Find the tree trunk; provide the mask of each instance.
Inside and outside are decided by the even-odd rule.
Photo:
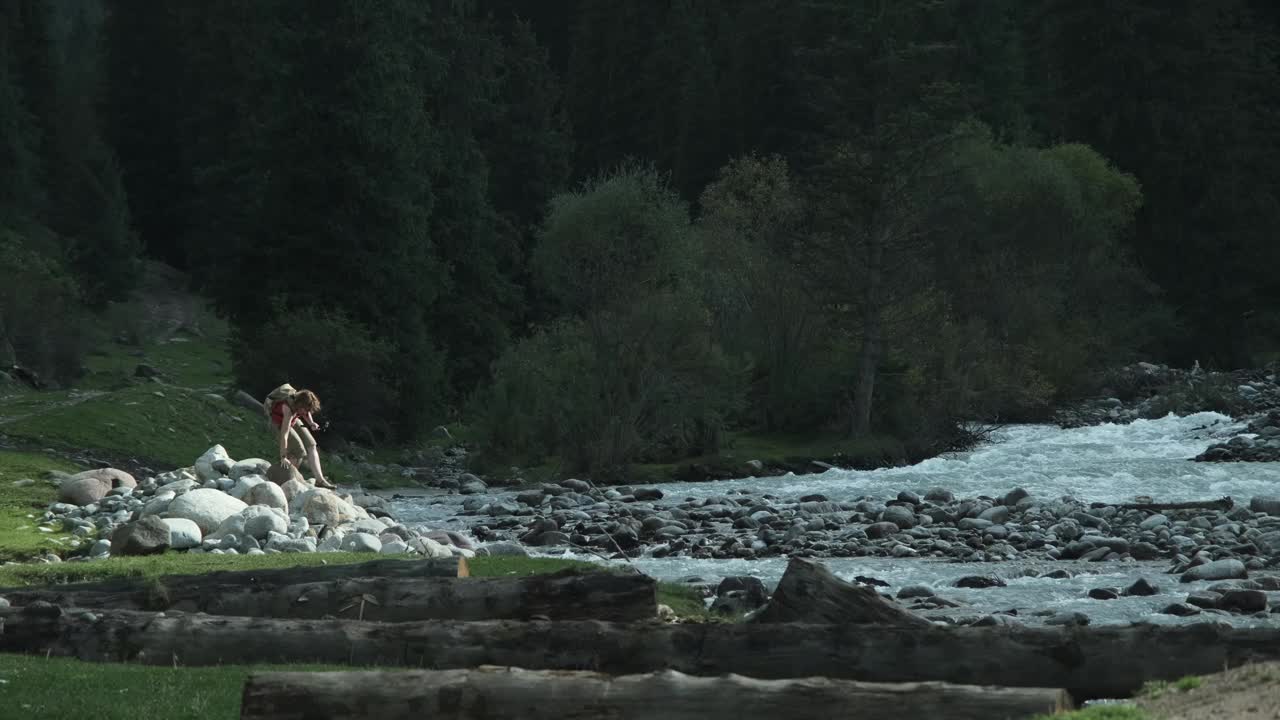
[[[469,578],[469,565],[464,557],[426,560],[379,560],[356,564],[210,572],[199,575],[172,575],[155,578],[120,577],[100,582],[77,583],[36,588],[0,588],[0,595],[21,606],[37,599],[71,606],[86,601],[88,607],[115,607],[159,610],[182,605],[190,609],[199,609],[232,587],[242,592],[266,593],[289,586],[357,578]]]
[[[669,669],[705,677],[733,673],[764,679],[819,676],[877,682],[942,681],[960,684],[1067,688],[1077,700],[1130,695],[1147,681],[1210,673],[1249,662],[1280,660],[1280,628],[1233,628],[1218,624],[1073,627],[912,627],[844,624],[814,625],[783,623],[708,624],[612,623],[597,621],[529,622],[504,621],[379,623],[351,620],[290,620],[105,610],[68,610],[46,605],[0,611],[0,651],[75,657],[85,660],[192,666],[263,663],[317,663],[445,669],[469,668],[487,664],[551,670],[592,670],[618,675]]]
[[[515,578],[385,577],[364,577],[276,586],[242,582],[217,584],[170,584],[158,591],[134,586],[124,590],[48,588],[7,592],[6,596],[12,604],[25,605],[42,601],[69,607],[144,610],[174,610],[238,616],[310,619],[332,617],[397,622],[428,619],[479,620],[547,618],[552,620],[589,619],[627,621],[653,618],[657,615],[656,582],[646,575],[568,570],[557,573]]]
[[[863,339],[859,355],[851,425],[851,436],[857,438],[864,437],[870,434],[874,391],[880,362],[883,351],[883,325],[881,289],[886,239],[880,236],[880,230],[873,229],[868,232],[867,262],[864,295]]]
[[[563,720],[567,718],[605,717],[615,720],[732,720],[747,717],[787,720],[839,718],[873,720],[891,717],[901,720],[990,720],[994,718],[1023,718],[1071,709],[1070,698],[1060,689],[982,687],[936,683],[876,684],[816,677],[780,680],[758,680],[740,676],[698,677],[670,671],[615,677],[588,672],[536,671],[502,667],[483,667],[472,670],[377,672],[272,672],[251,674],[244,687],[240,720],[354,720],[361,717],[382,720],[419,720],[427,707],[431,718],[442,720]]]
[[[864,335],[859,355],[851,422],[851,436],[857,438],[865,437],[870,434],[872,408],[877,375],[882,349],[882,329],[878,310],[867,313],[863,329]]]
[[[792,558],[769,603],[752,618],[752,622],[771,623],[814,623],[889,624],[922,626],[929,625],[929,621],[898,606],[893,601],[884,599],[873,589],[848,583],[835,576],[822,564],[799,558]]]

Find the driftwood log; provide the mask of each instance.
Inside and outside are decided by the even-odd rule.
[[[166,610],[173,608],[193,611],[203,609],[213,599],[234,587],[243,592],[269,593],[286,587],[356,578],[456,578],[469,576],[469,567],[465,558],[425,560],[380,560],[355,564],[295,567],[253,570],[221,571],[195,575],[171,575],[154,578],[120,577],[98,582],[88,582],[36,587],[0,588],[0,595],[14,605],[26,605],[40,600],[66,606],[111,607],[126,609]]]
[[[1119,509],[1134,509],[1156,511],[1174,510],[1205,509],[1224,511],[1231,510],[1234,506],[1234,500],[1229,496],[1225,496],[1219,499],[1213,500],[1155,503],[1157,502],[1144,503],[1140,502],[1128,503],[1092,503],[1090,507],[1115,507]]]
[[[792,558],[768,604],[752,617],[752,622],[771,623],[786,623],[790,622],[819,623],[887,624],[925,626],[931,622],[884,598],[872,588],[854,585],[839,579],[822,564],[799,558]]]
[[[986,720],[1029,717],[1071,709],[1067,693],[1059,689],[982,687],[936,683],[878,684],[816,677],[764,681],[737,675],[698,677],[670,671],[615,677],[589,672],[535,671],[498,667],[484,667],[472,670],[365,672],[272,672],[252,674],[245,683],[240,720],[418,720],[425,717],[441,720],[562,720],[566,718],[605,717],[615,720],[702,720],[763,718],[785,720],[844,718],[851,720],[880,720],[889,716],[901,720]]]
[[[551,670],[592,670],[621,676],[670,669],[703,677],[731,673],[764,679],[822,676],[873,682],[942,681],[959,684],[1066,688],[1078,699],[1128,696],[1147,681],[1210,673],[1249,662],[1280,660],[1280,628],[1234,628],[1222,624],[1055,627],[975,627],[765,623],[719,624],[608,623],[599,621],[523,622],[510,621],[381,623],[351,620],[291,620],[127,611],[66,609],[40,604],[1,611],[0,652],[51,654],[88,660],[187,665],[317,662],[348,665],[451,669],[496,665]]]
[[[592,619],[626,621],[654,618],[657,613],[657,581],[645,575],[570,571],[524,577],[465,578],[449,577],[362,577],[282,585],[267,582],[197,583],[162,580],[162,588],[143,588],[134,583],[123,588],[67,586],[9,592],[4,594],[13,605],[27,605],[42,601],[58,605],[100,609],[167,610],[238,616],[311,619],[333,617],[395,622],[434,619],[467,620],[524,619]]]

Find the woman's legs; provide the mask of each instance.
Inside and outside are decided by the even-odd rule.
[[[298,427],[293,430],[300,436],[302,445],[306,449],[307,459],[307,464],[315,475],[317,485],[322,486],[335,487],[324,476],[319,457],[318,446],[314,438],[307,427]]]

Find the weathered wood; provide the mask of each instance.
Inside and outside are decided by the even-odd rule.
[[[40,600],[69,606],[126,608],[160,610],[176,607],[191,610],[201,609],[214,597],[232,587],[266,592],[290,586],[355,578],[453,578],[469,576],[469,567],[464,557],[426,560],[378,560],[365,563],[252,570],[220,571],[196,575],[170,575],[157,578],[118,577],[103,581],[35,587],[0,588],[0,596],[7,597],[12,605],[27,605]]]
[[[1234,628],[1222,624],[1055,627],[921,627],[771,623],[717,624],[610,623],[597,621],[521,622],[512,621],[375,623],[350,620],[294,620],[102,610],[87,611],[46,606],[0,611],[5,627],[0,636],[0,651],[77,657],[85,660],[190,665],[304,662],[444,669],[497,665],[553,670],[589,669],[617,675],[668,669],[706,677],[732,672],[762,679],[820,676],[876,682],[941,681],[961,684],[1067,688],[1078,699],[1129,695],[1147,681],[1210,673],[1249,662],[1280,660],[1280,628]]]
[[[40,601],[82,608],[144,610],[173,610],[237,616],[312,619],[328,617],[398,622],[433,619],[468,620],[518,619],[594,619],[624,621],[654,618],[657,613],[657,582],[646,575],[570,571],[524,577],[467,578],[445,577],[364,577],[278,586],[269,583],[165,584],[163,590],[146,590],[131,586],[124,592],[98,589],[73,590],[62,587],[14,592],[6,597],[17,606]]]
[[[1144,503],[1140,502],[1130,503],[1092,503],[1090,507],[1115,507],[1119,509],[1134,509],[1156,511],[1198,509],[1206,509],[1224,511],[1231,510],[1234,506],[1234,500],[1229,496],[1225,496],[1219,499],[1213,500],[1155,503],[1157,502]]]
[[[749,718],[881,720],[889,716],[898,720],[986,720],[1029,717],[1071,709],[1070,697],[1060,689],[983,687],[937,683],[880,684],[816,677],[776,680],[760,680],[732,674],[719,677],[696,677],[673,671],[615,677],[589,672],[538,671],[501,667],[484,667],[472,670],[365,672],[259,672],[249,676],[243,691],[241,720],[420,720],[562,720],[566,718],[605,717],[615,720],[708,720]]]
[[[892,624],[922,626],[930,624],[927,620],[904,609],[884,598],[871,588],[851,584],[838,578],[823,565],[806,559],[792,558],[768,604],[752,617],[752,622],[769,623],[803,622],[814,623]]]

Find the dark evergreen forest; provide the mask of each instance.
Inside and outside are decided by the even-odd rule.
[[[1137,359],[1222,369],[1260,365],[1280,358],[1280,5],[1272,0],[372,0],[5,0],[0,14],[0,361],[20,363],[58,384],[74,384],[86,349],[84,326],[130,299],[144,258],[175,265],[233,326],[237,383],[258,395],[284,380],[318,389],[338,431],[369,441],[410,441],[441,422],[465,419],[493,451],[531,460],[552,455],[586,471],[711,452],[727,430],[893,436],[936,447],[955,441],[958,420],[1041,420],[1057,402],[1090,391],[1098,371]]]

